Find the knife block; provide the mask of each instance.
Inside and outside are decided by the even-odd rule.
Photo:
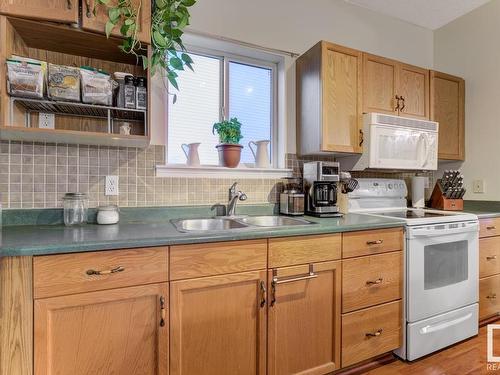
[[[430,201],[430,207],[435,209],[451,211],[463,211],[463,199],[451,199],[447,198],[443,195],[443,191],[441,189],[439,182],[437,182],[432,193]]]

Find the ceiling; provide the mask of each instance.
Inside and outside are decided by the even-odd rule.
[[[429,29],[434,30],[439,28],[480,6],[491,0],[344,0],[347,2],[356,5],[415,24]]]

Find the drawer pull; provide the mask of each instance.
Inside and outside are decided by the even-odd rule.
[[[160,312],[161,318],[160,323],[160,327],[164,327],[165,326],[166,312],[165,303],[165,299],[162,295],[160,298]]]
[[[488,256],[487,255],[486,260],[496,260],[497,258],[497,256],[495,255],[493,256]]]
[[[267,291],[266,289],[265,282],[261,280],[260,283],[261,297],[260,306],[261,308],[265,306],[266,304],[266,295]]]
[[[379,278],[375,280],[370,280],[366,282],[366,285],[370,286],[373,285],[381,284],[383,280],[383,278]]]
[[[67,9],[71,10],[73,5],[72,4],[72,0],[67,0]]]
[[[382,239],[378,239],[380,240],[368,241],[365,243],[368,245],[379,245],[383,243],[383,240]]]
[[[497,297],[495,293],[487,296],[485,297],[488,299],[496,299]]]
[[[380,329],[374,332],[366,333],[365,336],[368,337],[377,337],[381,335],[383,331],[383,329]]]
[[[318,275],[314,273],[313,264],[309,264],[309,272],[306,274],[301,276],[279,279],[277,275],[277,271],[275,268],[273,271],[273,277],[271,285],[272,291],[271,306],[274,306],[276,302],[276,285],[300,281],[306,280],[313,279],[318,277]]]
[[[119,266],[112,269],[103,271],[95,270],[91,269],[86,271],[86,274],[90,276],[93,275],[107,275],[122,272],[126,269],[125,268],[121,266]]]
[[[494,226],[487,226],[486,229],[489,230],[493,230],[497,228]]]

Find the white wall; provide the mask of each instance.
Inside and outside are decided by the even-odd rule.
[[[433,67],[433,33],[429,30],[349,4],[341,0],[199,0],[191,9],[192,18],[190,27],[194,30],[205,32],[268,47],[300,53],[304,52],[321,39],[424,67]],[[287,152],[295,152],[295,68],[292,59],[287,59],[286,74],[286,88]],[[163,114],[153,114],[154,126],[159,126]],[[162,143],[163,136],[161,131],[153,134],[156,143]]]
[[[466,82],[466,105],[465,109],[466,119],[466,159],[462,167],[468,191],[465,199],[482,200],[500,200],[500,122],[500,48],[498,44],[500,39],[500,0],[494,0],[436,31],[434,35],[434,63],[435,69],[463,77]],[[484,179],[486,183],[486,190],[484,194],[472,194],[472,181],[476,179]]]

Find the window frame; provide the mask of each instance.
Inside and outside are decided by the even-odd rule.
[[[271,130],[270,150],[271,164],[271,169],[275,170],[279,168],[280,162],[278,154],[279,144],[279,116],[278,104],[279,100],[278,95],[278,63],[250,57],[221,50],[190,45],[186,45],[188,53],[190,53],[216,59],[220,61],[219,108],[219,122],[228,117],[230,109],[229,102],[229,66],[231,62],[243,64],[259,68],[271,69],[271,114],[270,118]],[[168,163],[168,139],[169,129],[168,112],[170,108],[170,100],[167,98],[166,105],[167,114],[166,119],[166,136],[167,140],[165,150],[165,154],[166,166],[174,166],[178,167],[183,164]],[[212,169],[218,167],[217,165],[202,165],[198,168]],[[241,166],[250,164],[253,165],[256,163],[242,163],[237,169],[242,170],[246,169]],[[171,87],[169,82],[167,88]]]

